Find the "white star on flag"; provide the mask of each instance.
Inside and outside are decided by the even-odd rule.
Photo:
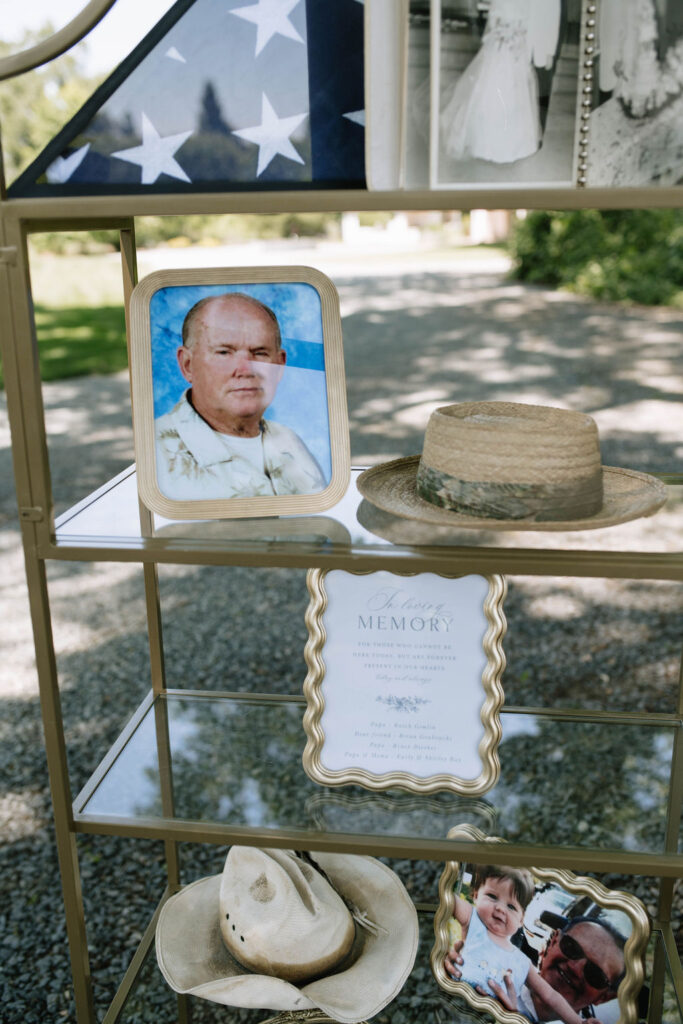
[[[308,115],[305,113],[283,118],[278,118],[265,93],[262,93],[262,105],[261,124],[255,127],[232,131],[234,134],[259,146],[257,177],[262,173],[274,158],[278,154],[302,164],[306,163],[296,150],[291,142],[289,137]]]
[[[162,173],[187,182],[192,181],[174,158],[175,153],[192,133],[192,130],[167,136],[162,138],[143,111],[142,116],[142,145],[115,152],[110,155],[128,162],[139,165],[142,169],[141,184],[153,184]]]
[[[355,123],[361,126],[365,126],[366,120],[365,113],[365,109],[355,111],[346,113],[345,112],[342,116]]]
[[[170,59],[172,59],[182,63],[187,63],[186,59],[182,55],[175,46],[171,46],[165,53],[164,55]]]
[[[303,44],[304,41],[289,19],[289,14],[300,0],[259,0],[255,5],[233,9],[229,13],[233,14],[257,25],[257,34],[255,56],[259,54],[274,35],[279,34]]]
[[[58,156],[47,168],[45,173],[49,183],[63,183],[68,181],[85,157],[90,147],[90,143],[87,143],[67,157]]]

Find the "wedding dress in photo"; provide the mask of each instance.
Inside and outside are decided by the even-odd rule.
[[[599,84],[601,92],[612,93],[620,101],[627,115],[637,118],[656,114],[664,107],[683,93],[683,38],[659,40],[655,3],[651,0],[634,0],[626,7],[619,0],[602,0],[598,20],[600,45]],[[659,56],[660,43],[670,42],[663,56]]]
[[[662,39],[654,0],[630,0],[627,6],[619,0],[602,0],[599,10],[598,31],[600,60],[598,81],[601,93],[610,96],[591,110],[586,180],[591,187],[674,186],[683,182],[683,37],[679,31],[668,33],[665,22]]]
[[[479,51],[457,81],[440,117],[440,130],[444,150],[451,158],[460,159],[471,157],[499,163],[510,163],[531,155],[540,147],[542,134],[539,112],[538,82],[535,67],[551,68],[557,47],[559,31],[561,0],[492,0]]]

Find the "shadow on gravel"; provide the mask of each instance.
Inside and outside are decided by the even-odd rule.
[[[428,274],[354,282],[341,288],[345,353],[353,453],[376,460],[419,452],[430,411],[439,404],[475,400],[525,401],[574,408],[595,414],[601,429],[604,463],[654,471],[672,470],[680,457],[683,414],[671,403],[679,403],[680,336],[683,318],[676,310],[622,309],[503,280],[500,276]]]
[[[353,455],[372,461],[419,452],[428,415],[440,403],[480,399],[508,399],[567,405],[597,414],[605,463],[653,471],[671,470],[679,460],[683,430],[676,382],[682,315],[668,310],[622,310],[508,282],[497,275],[452,275],[445,272],[340,282]],[[519,577],[510,580],[504,685],[507,704],[673,712],[681,642],[679,584]],[[640,849],[658,849],[662,839],[671,734],[660,728],[558,726],[549,719],[526,721],[512,717],[501,747],[502,781],[483,801],[492,831],[512,838],[619,845]],[[38,700],[31,694],[0,701],[0,809],[2,813],[0,955],[4,967],[3,1020],[28,1024],[74,1019]],[[301,693],[307,590],[303,571],[176,567],[160,569],[168,685],[181,688]],[[77,793],[150,687],[141,569],[137,566],[54,563],[48,573],[72,785]],[[219,722],[208,708],[202,716],[187,717],[179,800],[220,800],[263,817],[304,813],[300,770],[290,771],[305,741],[296,715],[277,732],[265,721]],[[163,885],[163,850],[159,843],[89,836],[78,838],[98,1008],[111,997]],[[127,378],[120,376],[61,381],[45,390],[57,511],[69,506],[133,461]],[[176,1021],[175,1002],[152,963],[129,1019],[159,1023]],[[220,870],[224,848],[184,847],[185,880]],[[0,449],[0,515],[15,519],[8,448]],[[412,974],[409,994],[422,1013],[435,994],[424,952],[424,970]],[[427,894],[437,878],[435,865],[402,865],[401,872],[414,891]],[[620,879],[617,885],[634,887],[651,908],[656,895],[655,881]],[[195,1021],[224,1021],[226,1010],[197,1001]],[[254,781],[252,793],[240,792],[237,781],[245,767]],[[255,1024],[268,1014],[243,1012],[234,1018]],[[348,788],[350,814],[363,794]],[[567,818],[566,807],[582,808],[580,819]],[[440,1020],[453,1020],[452,1009],[442,1007]]]
[[[664,836],[671,731],[626,725],[613,727],[511,718],[500,749],[503,771],[497,787],[480,800],[459,799],[457,811],[450,811],[443,793],[443,826],[454,816],[480,825],[484,809],[489,832],[513,839],[651,850],[660,848]],[[508,669],[503,680],[510,704],[672,710],[681,627],[672,585],[608,580],[613,592],[591,593],[592,581],[513,578],[506,604]],[[303,573],[294,571],[172,567],[160,580],[171,687],[300,694],[303,675],[304,612],[307,601]],[[15,992],[5,1020],[39,1022],[69,1012],[69,975],[37,700],[5,700],[0,702],[2,775],[9,783],[0,793],[0,806],[13,809],[16,828],[0,851],[5,896],[0,951]],[[272,823],[291,820],[319,828],[321,816],[373,814],[367,800],[387,800],[350,786],[331,794],[307,781],[298,763],[304,740],[299,711],[277,717],[216,715],[210,702],[182,714],[176,723],[183,743],[174,752],[175,794],[179,816]],[[71,629],[92,636],[122,608],[123,620],[100,639],[58,656],[73,792],[84,783],[149,687],[140,579],[132,576],[98,590],[93,587],[102,566],[81,567],[69,580],[82,599],[72,601],[58,591],[69,579],[60,564],[53,586],[58,647],[68,648]],[[78,839],[98,1003],[106,1006],[163,886],[162,844],[87,835]],[[136,999],[136,1021],[174,1021],[174,1003],[152,963],[145,975],[150,979]],[[124,785],[140,813],[158,814],[154,765],[144,762]],[[184,880],[221,870],[224,848],[183,847]],[[428,899],[438,876],[437,865],[401,865],[401,873],[419,898]],[[652,907],[656,897],[655,882],[619,878],[618,886],[632,888]],[[426,958],[409,983],[421,999],[428,998],[432,983]],[[215,1008],[201,1006],[198,1020],[220,1021]],[[154,791],[147,807],[142,794]]]

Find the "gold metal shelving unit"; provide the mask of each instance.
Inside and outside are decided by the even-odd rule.
[[[359,524],[354,480],[341,504],[322,515],[263,521],[230,521],[208,534],[201,523],[168,524],[138,506],[134,467],[120,474],[55,521],[32,301],[27,239],[34,232],[115,228],[120,234],[123,287],[126,307],[136,278],[135,216],[298,211],[502,208],[613,208],[682,206],[682,190],[498,189],[487,191],[369,193],[314,191],[22,199],[0,201],[0,326],[18,499],[78,1022],[95,1021],[76,837],[80,832],[163,839],[169,880],[158,907],[179,885],[178,842],[241,843],[352,852],[440,861],[457,858],[475,861],[489,856],[484,844],[444,838],[463,802],[356,794],[346,801],[309,781],[298,762],[291,767],[302,797],[299,819],[249,824],[204,801],[182,775],[182,736],[208,708],[218,719],[228,705],[232,726],[226,720],[225,743],[206,770],[222,767],[226,785],[243,770],[250,715],[268,716],[275,737],[302,735],[302,699],[166,689],[157,567],[160,563],[339,568],[582,576],[683,581],[683,475],[669,473],[670,498],[664,511],[680,520],[680,533],[659,534],[656,516],[636,538],[630,524],[582,534],[525,535],[521,547],[514,535],[482,537],[469,531],[440,543],[409,544],[382,540]],[[151,661],[150,692],[79,795],[71,793],[45,570],[50,560],[131,562],[139,564],[144,575]],[[683,795],[683,683],[675,712],[659,714],[507,708],[502,716],[553,721],[559,738],[578,728],[622,730],[625,744],[642,729],[660,734],[669,781],[658,841],[623,850],[616,820],[606,841],[556,842],[552,835],[532,834],[505,847],[508,863],[653,876],[661,879],[649,1023],[661,1024],[661,990],[668,975],[683,1019],[683,974],[671,924],[674,886],[683,873],[679,836]],[[104,1021],[121,1020],[125,1003],[154,941],[155,913]],[[0,63],[0,75],[13,74],[55,54],[46,50],[21,62]],[[505,797],[494,790],[484,808],[506,818]],[[92,0],[86,9],[91,19],[111,5],[104,0]],[[467,813],[481,812],[470,800]],[[370,819],[362,814],[371,801]]]

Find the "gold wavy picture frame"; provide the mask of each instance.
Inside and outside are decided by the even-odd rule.
[[[482,704],[480,714],[483,732],[478,748],[482,771],[474,778],[464,778],[445,771],[427,776],[421,776],[409,771],[394,770],[379,774],[357,765],[333,770],[322,764],[326,738],[322,720],[325,707],[324,683],[326,667],[323,654],[328,633],[325,621],[328,599],[325,582],[329,570],[314,569],[307,572],[307,582],[310,598],[305,618],[309,634],[304,653],[308,670],[303,689],[308,704],[303,719],[307,741],[302,758],[304,770],[312,780],[326,786],[359,785],[371,790],[397,788],[424,795],[446,789],[467,796],[481,796],[494,786],[500,774],[498,748],[502,733],[499,713],[504,701],[504,693],[501,681],[505,660],[502,643],[507,625],[502,605],[508,589],[506,579],[500,574],[487,575],[488,590],[483,607],[487,625],[482,643],[486,664],[481,677],[476,683],[482,687]],[[458,692],[461,686],[471,687],[476,681],[468,679],[455,682],[453,689],[454,712],[457,713]],[[393,573],[404,580],[419,575],[414,573]],[[460,575],[437,574],[444,579],[460,580]],[[369,572],[356,572],[349,575],[368,576]]]
[[[566,870],[531,867],[530,871],[537,881],[554,883],[573,896],[586,896],[603,911],[620,911],[632,924],[624,946],[624,975],[618,987],[617,995],[620,1013],[618,1024],[638,1024],[637,997],[644,980],[644,954],[650,931],[649,918],[642,903],[629,893],[608,889],[595,879],[576,875]],[[492,1014],[495,1019],[506,1024],[528,1024],[528,1018],[517,1012],[505,1009],[495,998],[479,994],[469,983],[454,980],[446,971],[444,960],[451,944],[448,924],[453,915],[453,896],[455,888],[461,878],[465,862],[452,861],[447,863],[439,881],[439,904],[434,919],[435,942],[430,957],[433,974],[439,986],[449,993],[462,996],[476,1009]],[[491,863],[504,861],[505,839],[487,836],[473,825],[461,824],[448,831],[448,838],[478,840],[500,845],[500,854],[493,854]],[[598,1003],[595,1016],[600,1016]]]

